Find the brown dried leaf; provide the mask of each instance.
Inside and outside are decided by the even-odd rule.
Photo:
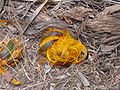
[[[93,10],[89,8],[86,8],[81,6],[79,7],[75,7],[69,10],[67,10],[59,14],[57,14],[61,17],[66,17],[74,19],[80,21],[84,20],[84,18],[86,15],[87,14],[89,13],[87,12],[92,12]]]
[[[21,0],[23,1],[27,1],[38,2],[44,2],[46,0]],[[63,0],[49,0],[49,2],[56,2],[61,1]]]
[[[120,5],[114,5],[110,7],[108,7],[102,12],[98,14],[97,13],[97,18],[96,18],[93,20],[88,22],[87,26],[91,28],[93,28],[91,29],[99,33],[108,32],[114,34],[120,34],[120,18],[116,18],[119,17],[119,13],[118,16],[116,13],[116,16],[115,16],[111,14],[119,10],[120,10]]]
[[[24,30],[22,31],[20,35],[24,34],[29,26],[32,22],[38,15],[42,9],[46,4],[48,1],[49,0],[45,0],[33,13],[29,19],[29,23],[25,26]]]
[[[5,0],[0,0],[0,12],[1,12],[4,6],[5,2]]]
[[[101,16],[109,14],[120,10],[120,5],[119,4],[115,4],[115,5],[108,7],[106,7],[104,11],[98,14],[97,17],[101,17]]]
[[[6,70],[6,71],[4,75],[5,80],[9,83],[13,78],[13,76],[10,72]]]
[[[120,83],[120,74],[116,75],[115,79],[116,83]]]
[[[108,44],[106,45],[116,44],[116,45],[120,43],[120,36],[119,35],[115,35],[117,36],[113,36],[108,38],[101,39],[102,44]]]
[[[84,86],[90,86],[90,84],[86,77],[80,72],[78,74],[80,79]]]

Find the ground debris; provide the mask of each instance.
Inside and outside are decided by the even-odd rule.
[[[23,83],[19,86],[16,86],[9,83],[12,80],[13,76],[7,73],[8,76],[4,77],[0,75],[0,89],[11,90],[27,90],[25,89],[34,90],[74,90],[119,90],[120,86],[119,87],[120,81],[120,4],[119,0],[66,0],[55,2],[48,2],[43,6],[45,7],[39,8],[38,13],[34,13],[37,9],[44,2],[35,2],[38,0],[0,0],[1,1],[8,1],[9,3],[4,5],[0,1],[0,20],[12,20],[12,26],[8,24],[1,23],[0,30],[0,39],[1,41],[12,38],[17,37],[23,41],[24,45],[25,52],[20,63],[16,66],[12,68],[9,68],[10,72],[13,72],[13,75],[17,75],[15,77]],[[36,64],[36,58],[40,40],[42,37],[45,30],[50,27],[58,27],[72,31],[73,31],[74,35],[80,35],[79,40],[88,48],[89,54],[88,59],[84,62],[78,65],[72,65],[68,68],[63,68],[59,69],[51,66],[50,67],[48,61],[41,64]],[[29,24],[27,28],[24,34],[25,26]],[[23,33],[20,37],[20,33]]]
[[[87,26],[93,29],[93,31],[95,31],[99,33],[107,33],[116,34],[120,34],[120,5],[114,5],[110,7],[106,7],[104,11],[101,12],[96,15],[96,18],[91,21],[89,21]]]

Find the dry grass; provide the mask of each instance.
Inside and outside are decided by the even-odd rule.
[[[3,19],[13,20],[10,24],[8,23],[0,26],[0,39],[1,41],[7,38],[18,37],[23,41],[24,45],[25,53],[24,51],[23,59],[18,65],[14,67],[9,69],[15,76],[18,80],[22,81],[22,85],[18,86],[15,86],[5,81],[5,80],[1,75],[0,77],[1,81],[0,82],[0,89],[3,90],[119,90],[120,88],[120,34],[119,36],[120,31],[115,31],[116,33],[113,31],[105,32],[106,29],[106,25],[100,27],[104,28],[102,32],[98,30],[102,30],[99,27],[100,24],[97,23],[99,28],[90,26],[91,21],[93,21],[92,24],[96,19],[98,14],[104,11],[106,7],[109,7],[118,3],[119,4],[120,2],[109,0],[88,0],[74,1],[65,2],[65,1],[52,3],[47,3],[44,8],[43,8],[35,19],[31,21],[31,24],[29,23],[31,16],[36,9],[42,4],[40,3],[26,2],[22,2],[15,0],[10,1],[8,5],[9,6],[5,6],[3,11],[0,14],[0,18]],[[39,65],[36,64],[36,59],[39,42],[42,35],[42,31],[49,27],[50,26],[60,26],[64,28],[72,30],[80,33],[80,37],[79,38],[87,47],[89,51],[89,59],[82,63],[78,65],[73,65],[68,68],[64,68],[60,69],[50,66],[48,62],[45,62]],[[90,8],[84,12],[82,12],[82,16],[79,16],[75,8],[77,7],[81,7],[81,6],[85,8]],[[110,15],[115,17],[114,21],[115,20],[119,20],[120,21],[119,14],[120,16],[120,8],[119,10],[114,12],[110,13]],[[114,26],[107,26],[108,29],[109,27],[112,31],[114,28]],[[75,10],[75,12],[70,12],[71,9]],[[25,29],[26,25],[28,25],[28,28],[26,30]],[[117,22],[116,24],[120,25],[120,22]],[[120,30],[120,28],[118,25],[117,29]],[[112,23],[110,19],[110,24]],[[82,9],[78,10],[79,11]],[[20,33],[23,32],[22,34]]]

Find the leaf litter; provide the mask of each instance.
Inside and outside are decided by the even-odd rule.
[[[101,89],[99,90],[106,89],[112,89],[116,90],[119,89],[119,85],[120,63],[119,65],[120,59],[120,36],[119,32],[120,28],[120,19],[119,14],[120,16],[119,2],[116,0],[100,0],[102,1],[96,0],[82,0],[78,1],[76,0],[56,2],[50,2],[45,5],[41,9],[38,15],[34,13],[36,9],[43,3],[34,2],[30,1],[21,2],[21,0],[10,0],[8,4],[1,8],[2,12],[0,15],[2,15],[0,20],[9,20],[27,22],[29,22],[25,24],[17,23],[12,24],[12,28],[7,26],[6,23],[0,26],[0,39],[1,41],[7,38],[12,38],[16,36],[22,39],[24,43],[25,52],[20,63],[16,67],[8,68],[9,72],[14,75],[7,74],[10,76],[8,77],[6,76],[7,81],[0,76],[1,81],[0,88],[10,89],[33,89],[37,90],[39,89],[43,90],[48,89],[61,90],[61,88],[64,90],[74,90],[79,89],[84,90],[88,89],[92,90]],[[75,34],[80,35],[79,40],[88,48],[89,56],[88,60],[77,65],[72,65],[68,68],[63,68],[59,69],[51,66],[50,67],[48,61],[41,64],[36,64],[36,58],[40,40],[42,38],[44,31],[51,27],[61,27],[68,30],[72,30]],[[14,77],[23,83],[19,86],[15,86],[9,83]],[[28,28],[26,28],[26,31],[23,35],[23,28],[29,23],[30,23]],[[31,4],[30,8],[25,6]],[[34,19],[30,18],[34,14]],[[20,82],[12,81],[17,84]],[[14,33],[14,30],[16,30],[17,33]],[[79,72],[83,75],[78,75]],[[13,10],[14,7],[14,12]],[[42,19],[41,17],[42,14]],[[36,70],[37,67],[37,72]]]

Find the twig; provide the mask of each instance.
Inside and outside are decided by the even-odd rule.
[[[33,13],[29,21],[29,22],[20,34],[20,36],[24,34],[28,28],[29,26],[32,22],[37,16],[41,10],[45,5],[48,1],[49,0],[45,0]]]
[[[80,79],[84,86],[90,86],[90,84],[86,77],[80,72],[78,72],[78,74],[80,78]]]
[[[31,85],[29,85],[26,87],[19,90],[28,90],[26,89],[30,88],[43,84],[45,82],[41,82]]]

